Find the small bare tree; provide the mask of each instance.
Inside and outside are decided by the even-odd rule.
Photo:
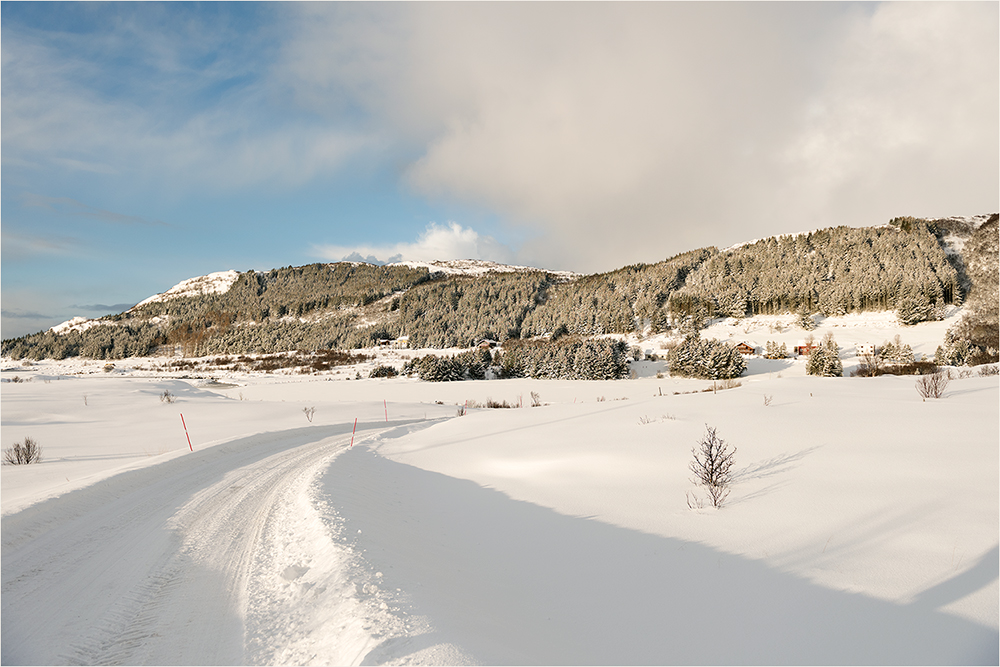
[[[705,486],[714,507],[720,508],[728,496],[732,479],[731,469],[734,463],[734,456],[736,449],[717,436],[715,428],[706,424],[706,433],[698,443],[698,447],[691,449],[694,459],[689,465],[690,470],[694,473],[695,477],[690,481],[697,485]],[[696,499],[696,505],[701,505]]]
[[[303,407],[303,411],[307,419],[311,423],[313,420],[313,416],[315,412],[315,407]]]
[[[922,398],[941,398],[950,380],[948,372],[939,372],[931,374],[919,376],[915,384],[916,389]]]
[[[540,395],[536,392],[530,392],[531,402],[531,407],[537,407],[541,406]]]
[[[23,443],[16,443],[11,447],[4,450],[3,455],[4,463],[11,465],[23,465],[41,462],[41,453],[40,446],[31,437],[25,437]]]
[[[881,355],[873,352],[865,352],[861,357],[861,363],[858,368],[851,375],[865,377],[876,377],[883,374],[883,359]]]

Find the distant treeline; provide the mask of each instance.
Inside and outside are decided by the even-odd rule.
[[[604,380],[625,379],[629,373],[628,360],[638,358],[638,349],[630,349],[623,341],[615,339],[585,339],[575,336],[569,336],[554,340],[509,340],[503,349],[493,352],[483,349],[475,349],[449,357],[430,355],[411,360],[401,370],[407,374],[417,374],[421,379],[431,381],[482,380],[490,372],[498,378],[529,377],[539,379]]]

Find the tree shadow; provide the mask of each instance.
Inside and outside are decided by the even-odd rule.
[[[937,611],[931,603],[900,605],[852,593],[827,589],[759,562],[682,540],[646,534],[583,518],[567,516],[472,483],[385,459],[362,447],[337,457],[318,487],[338,516],[328,518],[374,569],[382,573],[384,590],[400,589],[415,614],[427,615],[435,629],[435,641],[447,641],[485,664],[926,664],[998,662],[998,631]],[[984,565],[969,577],[926,593],[927,601],[945,599],[989,584]],[[749,469],[766,477],[811,451],[806,450]]]
[[[814,446],[792,454],[784,453],[778,456],[748,465],[734,472],[733,479],[734,483],[756,479],[762,479],[783,473],[793,468],[793,464],[799,461],[807,455],[819,449],[821,446]]]
[[[973,566],[961,573],[916,595],[912,603],[913,605],[929,609],[937,609],[967,596],[989,585],[1000,577],[1000,544],[983,554]]]

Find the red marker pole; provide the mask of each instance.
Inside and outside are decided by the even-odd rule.
[[[385,398],[384,401],[385,417],[385,421],[388,422],[387,413],[387,404]]]
[[[352,437],[350,447],[353,448],[354,436],[354,435],[356,431],[357,420],[357,416],[354,423],[354,429],[352,432]]]
[[[189,444],[189,448],[193,453],[193,449],[188,431],[186,427],[186,424],[183,417],[183,416],[182,412],[180,415],[186,436],[187,436],[187,440]]]

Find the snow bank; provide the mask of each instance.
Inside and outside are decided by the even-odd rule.
[[[3,446],[30,435],[42,445],[43,464],[0,468],[3,544],[3,662],[154,662],[300,664],[415,664],[994,663],[998,662],[999,387],[996,377],[955,378],[942,399],[922,401],[909,377],[807,378],[800,361],[753,359],[740,387],[707,393],[708,381],[668,378],[594,382],[514,380],[425,384],[414,379],[353,380],[353,369],[325,376],[221,374],[216,382],[132,370],[139,360],[116,361],[116,371],[68,360],[4,368],[31,381],[1,384]],[[737,479],[724,509],[689,510],[689,460],[707,423],[736,447]],[[531,391],[541,396],[538,408],[457,410],[466,400],[531,404]],[[183,413],[195,451],[190,453],[179,416]],[[60,376],[74,367],[94,374]]]

